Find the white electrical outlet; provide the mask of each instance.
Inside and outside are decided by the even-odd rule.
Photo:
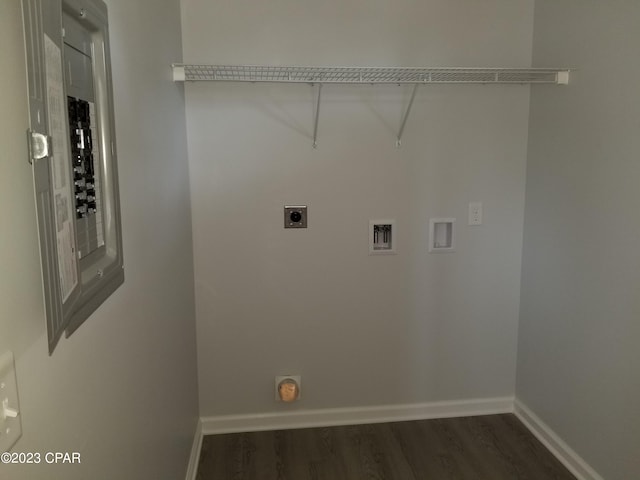
[[[468,225],[482,225],[482,202],[469,202],[469,216]]]
[[[0,356],[0,452],[5,452],[9,451],[22,435],[20,414],[18,400],[17,384],[15,371],[13,354],[10,351]]]

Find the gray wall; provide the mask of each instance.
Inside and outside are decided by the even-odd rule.
[[[284,406],[273,401],[273,377],[281,373],[302,373],[304,398],[293,409],[395,404],[514,395],[529,91],[527,86],[430,86],[420,90],[406,128],[402,149],[395,149],[395,138],[411,89],[399,87],[324,87],[320,116],[318,150],[312,150],[314,92],[308,85],[187,84],[187,113],[193,212],[201,415],[279,411]],[[182,2],[184,58],[188,62],[251,64],[449,66],[529,66],[531,57],[533,1],[378,1],[278,2],[189,0]],[[369,219],[392,218],[397,220],[398,256],[368,256],[367,233]],[[457,252],[431,255],[426,250],[429,217],[449,216],[458,218]],[[309,229],[283,230],[282,206],[293,202],[309,205]],[[485,224],[478,227],[467,227],[467,204],[475,199],[484,203]]]
[[[628,1],[536,0],[535,17],[534,66],[566,66],[575,68],[568,89],[532,89],[527,178],[522,290],[518,353],[517,396],[607,480],[623,480],[640,477],[640,418],[637,411],[640,404],[640,305],[638,293],[640,282],[640,216],[637,209],[640,204],[640,136],[637,131],[640,124],[640,64],[636,59],[640,36],[640,2]]]
[[[181,58],[180,12],[177,0],[137,1],[134,9],[128,0],[108,0],[110,20],[126,278],[124,285],[71,337],[61,341],[52,357],[48,357],[39,264],[31,171],[26,161],[25,131],[27,127],[24,54],[19,0],[0,1],[0,214],[0,353],[11,349],[15,354],[24,435],[14,448],[16,452],[80,451],[82,464],[70,466],[28,465],[23,467],[0,464],[0,478],[7,479],[170,479],[183,478],[198,414],[197,396],[192,248],[183,92],[170,78],[169,64]]]

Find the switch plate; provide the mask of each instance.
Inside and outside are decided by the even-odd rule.
[[[474,225],[482,225],[482,202],[469,202],[469,215],[468,224],[473,226]]]
[[[299,206],[284,206],[284,228],[307,228],[307,206],[297,205]]]
[[[9,351],[0,356],[0,452],[5,452],[9,451],[22,435],[20,413],[13,353]]]

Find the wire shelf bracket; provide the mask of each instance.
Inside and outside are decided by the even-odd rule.
[[[477,68],[455,67],[339,67],[230,65],[172,64],[174,82],[197,82],[202,81],[225,82],[237,82],[304,83],[318,86],[313,133],[313,148],[317,148],[317,135],[322,88],[323,84],[358,84],[373,85],[380,84],[413,85],[411,97],[403,116],[396,140],[396,146],[400,147],[402,137],[419,85],[440,84],[545,84],[568,85],[570,69],[544,68]]]
[[[417,91],[419,84],[415,84],[413,88],[409,103],[403,117],[396,141],[396,146],[398,149],[401,145],[401,140],[404,129],[414,101]]]
[[[316,105],[315,117],[314,121],[313,140],[313,148],[316,149],[317,147],[317,135],[319,116],[321,99],[322,83],[318,83],[318,89]]]

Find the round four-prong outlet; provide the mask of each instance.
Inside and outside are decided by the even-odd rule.
[[[307,228],[307,206],[296,205],[298,206],[284,206],[284,228]]]

